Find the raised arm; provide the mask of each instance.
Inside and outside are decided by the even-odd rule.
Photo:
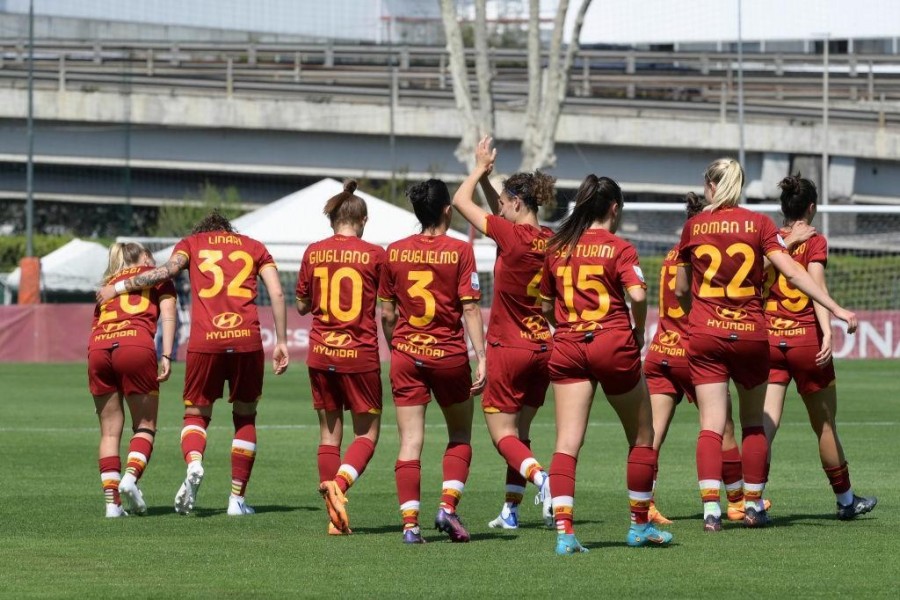
[[[264,268],[259,274],[270,296],[275,326],[276,342],[273,352],[273,371],[277,376],[283,373],[288,369],[289,359],[287,346],[286,319],[286,306],[284,296],[277,269],[273,267]]]
[[[136,290],[149,288],[165,280],[174,278],[187,264],[188,260],[186,256],[180,252],[175,252],[163,266],[152,269],[134,276],[126,280],[118,282],[114,285],[104,285],[97,291],[96,298],[98,303],[102,303],[112,299],[118,295],[127,293]]]
[[[769,254],[769,259],[776,269],[784,275],[790,284],[804,292],[808,296],[823,306],[839,319],[847,323],[849,333],[855,332],[858,322],[855,313],[846,310],[836,303],[824,289],[815,283],[809,274],[787,254],[782,252],[774,252]]]
[[[474,198],[476,187],[480,182],[492,211],[496,213],[499,209],[498,196],[488,180],[488,176],[492,170],[497,150],[491,148],[491,137],[484,137],[478,144],[475,155],[476,161],[475,168],[457,190],[453,198],[452,204],[460,213],[467,220],[482,233],[485,233],[486,217],[490,214],[475,203]]]
[[[485,343],[483,321],[481,309],[477,302],[473,301],[463,302],[463,319],[465,328],[474,350],[478,362],[470,391],[471,396],[475,396],[481,394],[486,384],[486,364]]]

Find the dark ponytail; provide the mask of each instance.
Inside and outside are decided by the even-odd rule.
[[[406,194],[421,225],[423,230],[440,225],[443,219],[444,209],[452,203],[449,191],[445,183],[438,179],[430,179],[423,182],[417,183],[408,188]]]
[[[549,244],[550,249],[555,251],[564,248],[571,249],[578,241],[586,230],[596,221],[602,221],[607,217],[614,203],[621,207],[623,200],[621,189],[617,183],[608,177],[599,177],[590,173],[584,180],[576,193],[575,206],[571,214],[565,218],[556,234],[550,239]]]
[[[701,213],[708,204],[704,196],[692,192],[688,192],[685,197],[685,209],[687,218],[689,219]]]
[[[357,188],[357,182],[354,180],[348,180],[344,185],[343,191],[329,199],[324,208],[323,213],[329,218],[332,228],[339,224],[346,224],[354,226],[359,226],[363,224],[367,216],[367,206],[364,200],[354,194]]]
[[[813,182],[798,175],[785,177],[778,185],[782,190],[780,198],[782,212],[787,222],[794,222],[804,217],[810,205],[817,202],[817,189]]]

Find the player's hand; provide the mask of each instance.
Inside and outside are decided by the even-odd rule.
[[[475,376],[470,391],[470,397],[474,397],[480,395],[483,391],[486,385],[486,361],[484,357],[478,359],[478,364],[475,371]]]
[[[855,332],[858,326],[858,320],[855,313],[839,307],[839,310],[834,312],[834,316],[847,323],[848,331],[851,334]]]
[[[116,293],[113,285],[103,285],[96,293],[96,298],[98,305],[111,300],[116,297]]]
[[[281,375],[288,369],[289,359],[286,343],[276,343],[273,353],[273,371],[275,375]]]
[[[789,236],[789,247],[802,243],[814,236],[817,232],[815,228],[809,224],[803,221],[795,221],[791,227],[791,232]]]
[[[171,374],[171,360],[165,357],[161,357],[159,365],[159,374],[157,378],[157,382],[164,382],[168,380]]]
[[[484,172],[484,174],[491,174],[497,154],[496,148],[491,148],[492,138],[488,136],[484,136],[477,144],[475,153],[476,165],[476,169]]]
[[[816,356],[816,365],[821,368],[827,365],[832,359],[832,341],[830,336],[823,339],[820,349]]]

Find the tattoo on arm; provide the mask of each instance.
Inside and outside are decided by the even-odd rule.
[[[137,289],[144,289],[152,286],[160,282],[171,278],[178,274],[187,264],[187,259],[184,255],[179,253],[174,255],[165,265],[137,275],[126,281],[126,287],[129,291]]]

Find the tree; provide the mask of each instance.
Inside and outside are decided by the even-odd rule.
[[[189,233],[197,222],[208,214],[212,209],[217,208],[230,220],[246,212],[240,206],[241,202],[240,195],[236,187],[230,186],[222,190],[206,181],[201,187],[197,197],[187,196],[181,204],[166,204],[160,208],[156,225],[152,230],[152,235],[159,237],[183,237]]]
[[[559,0],[549,47],[547,67],[542,66],[540,33],[539,0],[529,0],[529,21],[527,57],[529,84],[525,115],[525,129],[522,142],[520,170],[525,171],[556,166],[555,139],[562,105],[565,100],[574,56],[578,49],[581,30],[592,0],[583,0],[575,19],[570,43],[562,56],[565,21],[569,7],[569,0]],[[471,169],[475,145],[480,135],[494,135],[494,122],[486,15],[486,0],[475,0],[474,47],[477,97],[474,103],[469,83],[465,51],[454,0],[440,0],[455,98],[463,121],[463,135],[456,151],[457,158]]]

